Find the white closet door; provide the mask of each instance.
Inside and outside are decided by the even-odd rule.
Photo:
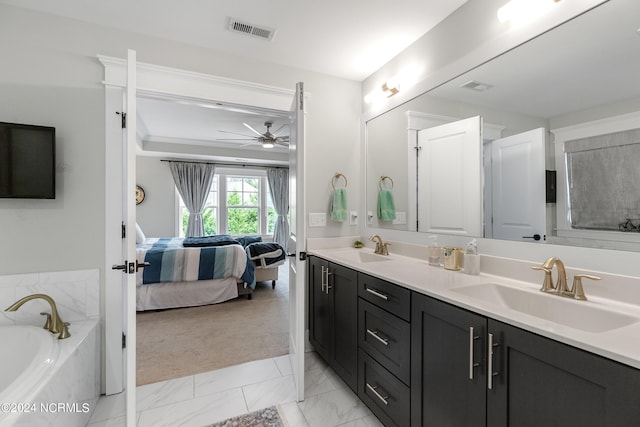
[[[418,131],[418,143],[421,148],[418,163],[418,232],[442,233],[472,236],[482,236],[482,220],[483,216],[482,201],[483,175],[482,170],[482,117],[474,117]]]
[[[540,128],[492,141],[492,186],[493,208],[493,237],[497,239],[545,242],[546,229],[545,162],[544,152],[545,142],[545,128]],[[539,236],[538,240],[534,240],[534,236]]]

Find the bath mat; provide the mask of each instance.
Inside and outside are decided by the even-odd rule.
[[[211,425],[208,427],[285,427],[281,419],[276,406],[271,407],[235,417]]]

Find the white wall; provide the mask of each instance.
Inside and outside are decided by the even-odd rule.
[[[136,160],[137,176],[137,184],[143,187],[145,191],[145,200],[140,204],[136,206],[136,214],[138,223],[147,237],[170,237],[175,235],[176,221],[176,193],[175,186],[168,163],[162,162],[159,158],[138,156]]]
[[[3,59],[0,71],[0,120],[56,126],[58,134],[57,198],[52,201],[0,200],[0,229],[3,237],[0,246],[0,275],[36,272],[101,268],[104,261],[104,114],[103,70],[96,58],[97,54],[125,58],[128,47],[137,50],[139,61],[293,89],[296,81],[305,81],[305,90],[311,94],[307,107],[307,153],[310,160],[308,170],[309,209],[326,211],[327,187],[336,169],[350,176],[350,203],[359,206],[359,168],[358,153],[360,105],[360,83],[253,60],[137,34],[114,30],[0,4],[0,55]],[[329,224],[327,228],[313,229],[314,236],[334,236],[344,232],[344,225]],[[150,232],[163,232],[165,225],[151,224]],[[153,194],[153,185],[143,182]]]

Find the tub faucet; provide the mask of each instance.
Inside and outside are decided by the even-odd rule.
[[[47,320],[43,328],[54,334],[59,334],[58,338],[63,339],[68,338],[70,334],[67,327],[68,323],[63,322],[58,313],[56,305],[53,299],[47,295],[43,294],[32,294],[22,298],[6,309],[5,311],[16,312],[25,302],[35,299],[42,299],[48,302],[51,307],[51,314],[47,313],[40,313],[43,315],[47,316]]]
[[[388,248],[389,243],[387,243],[383,242],[382,238],[377,234],[373,234],[369,239],[371,241],[376,243],[376,246],[374,252],[375,254],[388,255],[389,255]]]

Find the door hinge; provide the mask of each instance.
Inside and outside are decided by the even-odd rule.
[[[125,112],[116,112],[116,114],[121,116],[121,125],[122,129],[125,129],[126,127],[126,123],[127,113]]]
[[[125,349],[126,347],[126,335],[123,331],[122,336],[122,349]]]
[[[307,258],[307,253],[301,251],[299,255],[299,260],[301,261],[305,261]]]
[[[126,227],[123,221],[121,224],[121,238],[124,239],[126,238]]]

